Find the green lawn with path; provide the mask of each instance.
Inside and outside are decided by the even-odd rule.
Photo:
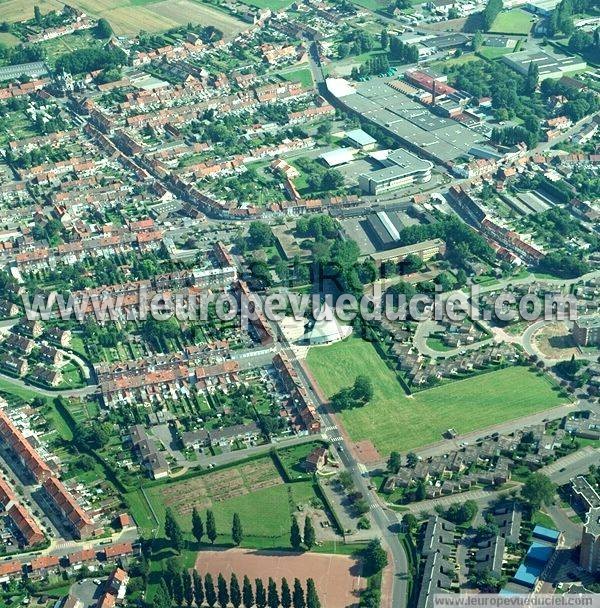
[[[419,392],[409,397],[404,393],[393,371],[388,368],[371,343],[352,337],[345,341],[328,346],[311,348],[308,355],[308,365],[326,395],[331,396],[341,389],[352,385],[357,375],[362,374],[371,378],[374,386],[374,398],[367,406],[341,411],[340,416],[353,441],[371,440],[382,456],[386,456],[393,450],[405,451],[421,447],[441,440],[444,431],[452,427],[462,434],[533,414],[557,406],[567,400],[559,396],[547,376],[541,376],[522,366],[514,366],[489,372]]]

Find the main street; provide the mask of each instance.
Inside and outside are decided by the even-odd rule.
[[[328,432],[334,434],[329,437],[335,447],[339,459],[347,471],[351,474],[355,487],[368,501],[373,522],[384,544],[388,549],[392,559],[391,564],[393,575],[392,587],[390,600],[385,608],[400,608],[407,605],[408,597],[408,558],[398,536],[399,526],[396,514],[384,508],[376,494],[370,487],[369,478],[365,467],[357,461],[343,434],[338,428],[336,420],[313,387],[312,381],[308,376],[303,366],[298,359],[288,340],[275,323],[270,322],[279,340],[276,350],[288,357],[305,389],[317,407],[324,428],[333,429]]]

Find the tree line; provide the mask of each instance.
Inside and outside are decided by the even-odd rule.
[[[207,606],[213,608],[217,605],[221,608],[231,607],[238,608],[322,608],[313,578],[307,578],[305,590],[299,578],[295,578],[291,589],[286,577],[282,578],[279,588],[273,578],[269,577],[266,587],[262,579],[256,578],[253,585],[248,577],[244,575],[241,587],[236,573],[232,573],[228,582],[222,573],[218,574],[216,584],[211,573],[207,573],[203,576],[195,569],[191,574],[187,569],[182,572],[171,572],[168,577],[163,577],[152,601],[152,608],[170,608],[174,604],[179,607],[187,606],[187,608]]]

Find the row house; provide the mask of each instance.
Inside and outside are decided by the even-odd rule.
[[[6,583],[26,575],[28,579],[41,579],[53,572],[59,573],[65,571],[79,570],[83,565],[91,565],[97,562],[112,563],[118,560],[137,555],[139,551],[132,543],[124,542],[109,545],[97,552],[92,549],[85,549],[63,556],[42,556],[36,557],[30,561],[20,561],[16,559],[0,563],[0,583]],[[113,576],[109,586],[111,592],[119,594],[122,583],[128,581],[128,575],[118,574]]]
[[[28,372],[29,366],[27,359],[20,357],[15,356],[11,354],[6,354],[4,357],[3,365],[5,369],[6,369],[14,374],[19,377],[25,376]]]
[[[0,298],[0,318],[7,319],[12,317],[16,317],[19,313],[19,307],[13,302],[9,300],[5,300],[4,298]]]
[[[0,89],[0,101],[16,97],[33,94],[45,88],[52,81],[48,78],[44,78],[42,79],[36,79],[26,83],[15,84],[11,83],[6,87]]]
[[[29,376],[31,380],[48,386],[57,387],[62,383],[63,379],[62,372],[59,370],[52,370],[45,366],[39,365],[33,369]]]
[[[292,364],[288,358],[284,353],[277,353],[272,362],[285,389],[290,395],[289,403],[292,409],[296,412],[297,418],[296,428],[312,434],[319,433],[321,429],[321,422],[315,407],[302,384],[298,375]]]
[[[7,482],[0,478],[0,503],[13,524],[19,532],[26,545],[31,546],[44,542],[45,537],[40,527],[27,510],[18,500],[12,489]]]
[[[13,423],[4,409],[0,407],[0,437],[8,446],[18,459],[22,465],[36,481],[40,483],[52,476],[53,472],[40,456],[20,430]]]
[[[54,505],[69,525],[77,539],[84,539],[93,536],[96,531],[96,527],[91,518],[77,502],[73,496],[57,477],[52,476],[45,479],[42,484],[44,489]]]

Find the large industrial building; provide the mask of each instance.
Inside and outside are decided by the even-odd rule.
[[[578,57],[562,56],[559,57],[536,49],[507,54],[502,57],[502,61],[521,74],[526,75],[529,69],[529,65],[532,63],[538,67],[540,81],[549,78],[558,79],[567,73],[587,68],[587,64]]]
[[[377,125],[408,148],[435,162],[448,165],[449,163],[469,154],[471,150],[487,141],[486,136],[454,120],[436,115],[417,101],[390,85],[404,81],[386,81],[375,77],[369,81],[350,84],[347,80],[328,78],[327,83],[328,89],[346,109]],[[445,85],[440,80],[436,80],[436,92],[441,95]]]
[[[368,172],[359,176],[359,184],[363,192],[374,195],[414,183],[424,183],[430,181],[433,163],[422,159],[402,149],[398,149],[389,153],[386,158],[381,161],[383,168]]]

